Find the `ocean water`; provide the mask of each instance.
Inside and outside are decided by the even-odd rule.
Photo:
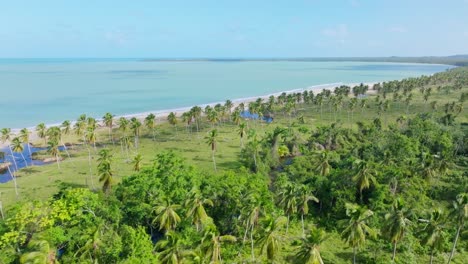
[[[315,85],[334,83],[354,83],[384,81],[427,75],[446,70],[452,67],[445,65],[411,64],[405,63],[339,62],[260,61],[226,61],[222,60],[204,61],[146,61],[139,59],[0,59],[0,127],[20,128],[34,126],[41,122],[48,124],[60,123],[65,120],[74,120],[82,113],[98,118],[108,111],[116,115],[134,114],[144,112],[172,109],[241,98],[264,95],[283,91],[306,88]]]

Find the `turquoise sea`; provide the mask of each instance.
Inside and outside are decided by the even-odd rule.
[[[439,65],[395,63],[345,62],[279,61],[245,61],[223,60],[187,61],[147,61],[140,59],[0,59],[0,127],[20,128],[34,126],[41,122],[49,124],[60,123],[64,120],[74,120],[82,113],[99,118],[106,112],[120,115],[179,108],[246,97],[259,96],[282,91],[306,88],[314,85],[334,83],[354,83],[384,81],[427,75],[446,70],[452,66]]]

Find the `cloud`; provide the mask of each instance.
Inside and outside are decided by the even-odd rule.
[[[398,33],[404,33],[408,32],[407,28],[402,26],[392,26],[394,27],[390,27],[388,30],[389,32]]]
[[[349,35],[348,26],[345,24],[339,24],[339,25],[329,28],[322,30],[322,35],[323,35],[330,38],[336,39],[338,42],[343,43],[345,42],[345,40]]]
[[[356,7],[360,5],[359,1],[357,0],[348,0],[349,4],[354,7]]]
[[[322,34],[328,37],[342,39],[346,38],[349,34],[348,28],[346,24],[340,24],[331,28],[327,28],[322,30]]]
[[[105,32],[104,37],[107,41],[113,44],[122,45],[126,44],[128,42],[129,38],[128,34],[127,33],[120,30],[112,30],[114,31],[109,31]]]

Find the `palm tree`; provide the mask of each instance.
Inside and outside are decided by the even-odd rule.
[[[204,238],[202,240],[202,247],[204,250],[206,258],[207,256],[210,260],[209,264],[217,264],[222,263],[222,254],[221,256],[222,243],[227,242],[235,242],[237,241],[236,237],[229,235],[220,235],[217,231],[215,226],[208,226],[205,232]]]
[[[175,130],[176,130],[176,134],[177,132],[177,118],[175,113],[174,112],[170,112],[168,116],[167,117],[168,122],[172,125],[173,125]]]
[[[216,147],[218,139],[218,133],[216,129],[214,129],[209,132],[208,136],[205,137],[206,141],[206,142],[210,147],[211,145],[212,157],[212,158],[214,166],[214,170],[217,171],[215,157]]]
[[[88,121],[87,128],[85,132],[85,138],[88,143],[93,145],[95,152],[96,150],[96,146],[97,136],[96,132],[97,126],[96,122],[94,118],[88,117]]]
[[[362,194],[362,190],[370,188],[370,185],[376,183],[375,175],[375,171],[369,163],[363,160],[356,160],[353,164],[357,172],[356,173],[352,178],[354,182],[355,182],[360,193],[360,196],[361,202],[363,198]]]
[[[298,208],[297,203],[298,205],[297,188],[292,183],[288,183],[279,193],[279,204],[282,208],[284,212],[287,216],[287,221],[286,232],[288,232],[289,228],[290,216],[296,213]]]
[[[193,223],[196,227],[197,231],[200,231],[200,228],[208,221],[209,217],[206,212],[205,205],[210,206],[214,205],[212,200],[208,199],[202,197],[198,190],[193,189],[190,193],[185,203],[185,207],[187,208],[187,217],[191,218]]]
[[[177,233],[172,231],[167,231],[166,235],[164,240],[161,240],[156,243],[155,250],[159,252],[159,256],[158,257],[162,264],[178,264],[182,263],[183,258],[186,252],[183,248],[182,241]]]
[[[136,149],[138,149],[138,147],[140,131],[142,124],[136,117],[132,117],[130,121],[130,126],[134,136],[135,146]]]
[[[50,141],[51,140],[57,141],[57,144],[61,144],[65,151],[69,159],[70,157],[70,155],[65,144],[63,143],[62,138],[62,131],[59,127],[55,126],[48,128],[47,131],[47,135]]]
[[[11,129],[9,128],[4,128],[0,130],[1,135],[1,139],[2,143],[4,143],[8,141],[10,141],[11,137]],[[16,169],[17,171],[18,169],[18,165],[17,167],[16,159],[14,156],[13,151],[11,147],[11,144],[8,144],[8,145],[12,159],[13,162]]]
[[[159,230],[164,230],[166,233],[175,229],[179,223],[180,223],[181,219],[179,216],[176,211],[182,206],[176,204],[172,204],[167,200],[165,200],[162,204],[155,206],[154,211],[156,215],[152,222],[153,224],[157,224],[158,227],[159,225]]]
[[[22,157],[24,162],[25,162],[25,166],[28,166],[27,162],[23,154],[24,148],[22,141],[17,137],[16,137],[12,139],[11,144],[11,148],[14,152],[19,153],[20,153],[21,157]]]
[[[304,215],[307,215],[309,212],[309,201],[313,201],[317,203],[319,202],[318,198],[313,195],[305,185],[301,185],[298,189],[298,209],[301,214],[301,220],[303,236],[305,235],[304,224]]]
[[[266,252],[267,258],[272,263],[275,259],[276,255],[280,249],[280,245],[282,240],[280,233],[281,228],[285,225],[286,219],[284,216],[277,217],[279,218],[274,219],[270,217],[265,220],[262,225],[262,230],[259,238],[257,242],[260,245],[262,254]]]
[[[315,168],[315,169],[321,176],[325,176],[329,174],[332,167],[331,166],[329,163],[333,160],[333,155],[330,151],[326,150],[324,150],[319,152],[315,155],[317,160],[317,165]]]
[[[353,263],[356,264],[356,249],[361,248],[364,244],[366,240],[367,235],[375,236],[376,232],[370,227],[366,224],[371,216],[372,218],[373,212],[367,208],[361,207],[358,205],[347,203],[346,206],[346,214],[349,218],[348,222],[346,226],[341,235],[348,245],[353,248]]]
[[[106,192],[106,194],[110,191],[113,180],[113,173],[111,169],[111,164],[112,154],[111,154],[109,149],[102,149],[99,151],[98,164],[98,169],[99,181],[103,183],[102,189],[105,194]]]
[[[450,263],[452,258],[453,258],[456,248],[457,243],[460,233],[464,227],[465,223],[468,218],[468,195],[467,193],[463,193],[458,195],[457,195],[456,199],[453,203],[453,208],[451,214],[451,218],[454,219],[457,225],[457,229],[453,245],[450,256],[448,262],[449,263]]]
[[[54,249],[50,247],[49,243],[45,240],[33,240],[28,243],[26,250],[21,254],[19,259],[19,263],[23,264],[38,263],[56,263],[56,258]]]
[[[58,167],[60,170],[60,153],[58,140],[55,138],[54,138],[48,141],[48,153],[52,155],[56,161]]]
[[[320,246],[326,238],[326,232],[320,229],[314,228],[310,232],[308,236],[302,238],[300,246],[296,255],[296,259],[302,264],[324,264],[320,254]]]
[[[403,237],[408,230],[411,222],[407,217],[410,213],[406,208],[403,208],[402,202],[400,199],[396,199],[392,206],[391,211],[385,215],[385,220],[383,228],[383,234],[388,237],[393,245],[392,263],[394,263],[395,259],[397,244]]]
[[[195,106],[191,108],[190,112],[191,112],[193,117],[195,120],[197,127],[197,134],[199,131],[199,120],[201,116],[202,112],[202,111],[201,107],[197,106]]]
[[[141,164],[143,159],[141,154],[136,154],[138,155],[135,155],[132,161],[133,166],[133,170],[137,172],[140,171],[141,167]]]
[[[47,136],[46,131],[47,129],[45,124],[43,123],[41,123],[36,126],[36,131],[39,138],[44,139],[44,145],[47,145]]]
[[[71,131],[71,122],[68,120],[66,120],[62,122],[61,126],[63,134],[68,135]]]
[[[128,130],[129,124],[129,120],[124,117],[120,117],[119,120],[119,130],[125,135]]]
[[[422,243],[430,248],[430,264],[434,263],[433,262],[433,258],[434,254],[443,250],[445,242],[445,238],[447,234],[444,230],[445,218],[442,210],[437,208],[432,210],[429,219],[419,219],[419,221],[424,223],[425,225],[422,231]]]
[[[20,130],[20,133],[19,138],[21,139],[22,143],[26,144],[28,148],[29,155],[31,160],[31,165],[33,165],[32,162],[32,154],[30,146],[30,141],[29,143],[30,138],[30,136],[29,138],[31,132],[26,128],[24,128]]]
[[[242,118],[239,110],[235,110],[232,114],[232,120],[235,125],[239,126],[241,123]]]
[[[244,136],[246,133],[246,127],[247,129],[246,123],[243,122],[238,125],[239,126],[238,129],[238,133],[240,137],[241,148],[245,147],[244,146],[244,141],[243,143]]]
[[[110,114],[112,113],[107,112],[103,117],[104,124],[108,127],[109,137],[112,143],[113,145],[114,143],[114,141],[112,133],[113,126],[114,120],[114,115]]]
[[[156,120],[156,116],[152,113],[151,113],[147,116],[146,116],[144,121],[145,125],[152,133],[153,137],[153,141],[155,141],[155,134]]]
[[[229,112],[230,115],[232,110],[233,104],[231,100],[230,100],[226,100],[226,101],[224,105],[225,109]]]

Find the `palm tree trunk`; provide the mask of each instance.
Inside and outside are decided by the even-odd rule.
[[[304,220],[304,215],[305,214],[301,213],[301,219],[302,227],[302,231],[303,237],[305,235]]]
[[[290,216],[291,215],[287,214],[287,224],[286,233],[288,233],[289,227]]]
[[[112,134],[112,129],[113,128],[109,127],[109,137],[113,145],[115,145],[114,140]]]
[[[57,164],[59,171],[61,168],[60,167],[60,163],[58,154],[55,155],[55,156]]]
[[[356,247],[353,247],[353,264],[356,264]]]
[[[18,171],[18,168],[15,157],[14,158],[14,154],[12,150],[11,145],[9,145],[9,147],[12,159],[15,166],[16,171]]]
[[[433,264],[433,250],[431,250],[430,260],[430,264]]]
[[[22,152],[20,152],[20,156],[21,155],[24,162],[25,162],[25,166],[28,167],[27,161],[26,160]]]
[[[255,261],[254,245],[253,236],[253,230],[254,226],[252,223],[251,228],[250,234],[251,246],[251,250],[252,260]]]
[[[60,140],[62,145],[69,159],[71,158],[67,148],[65,144],[63,142],[61,138]]]
[[[7,166],[8,172],[9,170],[10,176],[11,176],[14,183],[15,191],[16,196],[18,196],[18,191],[16,178],[11,170],[9,166]]]
[[[392,263],[395,263],[394,259],[395,260],[396,251],[397,243],[395,240],[394,245],[392,259]]]
[[[448,264],[450,264],[451,261],[454,255],[456,248],[457,243],[461,229],[462,226],[460,224],[459,227],[458,227],[454,242],[451,253],[449,257]]]
[[[214,166],[215,173],[217,171],[215,158],[215,154],[213,150],[212,153],[212,158]]]
[[[31,153],[30,143],[28,142],[26,143],[28,147],[28,151],[30,156],[31,163],[30,161],[31,165],[32,166],[33,166],[32,151]]]

